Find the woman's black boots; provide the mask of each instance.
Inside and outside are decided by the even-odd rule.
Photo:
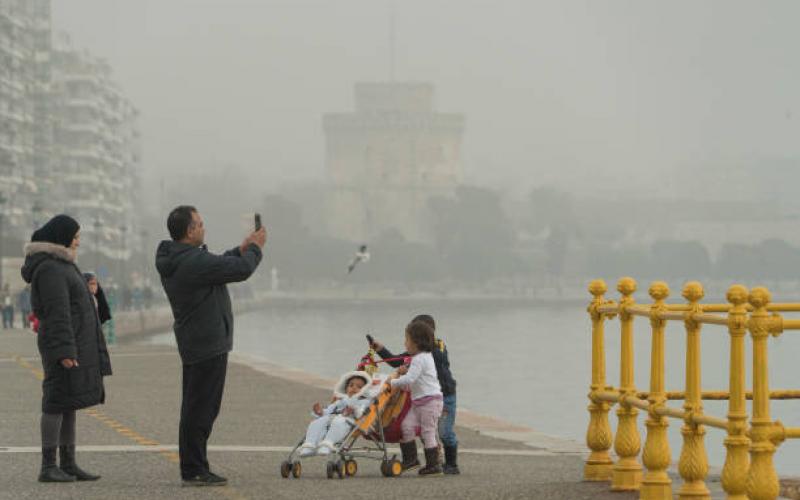
[[[454,474],[452,475],[461,474],[457,464],[457,445],[453,446],[444,446],[445,462],[443,469],[444,474]]]
[[[420,467],[420,463],[418,459],[416,440],[405,443],[400,443],[402,458],[402,470],[403,472]]]
[[[61,470],[56,464],[56,447],[42,447],[42,464],[38,482],[72,482],[76,481],[76,477]]]
[[[442,475],[442,469],[439,460],[439,447],[425,448],[426,466],[419,470],[419,474],[423,476],[427,476]]]
[[[94,481],[100,479],[101,476],[88,473],[80,468],[75,461],[75,445],[63,445],[59,447],[60,457],[60,467],[62,471],[69,475],[74,476],[77,481]]]

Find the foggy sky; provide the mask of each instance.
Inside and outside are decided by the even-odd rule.
[[[624,185],[677,189],[701,165],[800,159],[800,62],[798,56],[800,2],[681,1],[469,1],[405,0],[396,2],[396,80],[431,81],[436,87],[438,110],[465,113],[467,122],[463,154],[468,181],[502,188],[552,184],[584,190],[597,185],[611,189]],[[109,59],[121,85],[141,110],[145,165],[150,180],[162,171],[183,172],[216,164],[239,164],[270,189],[285,180],[323,178],[322,113],[352,110],[352,85],[359,81],[386,81],[389,76],[389,2],[372,0],[55,0],[53,26],[70,32],[76,44]]]

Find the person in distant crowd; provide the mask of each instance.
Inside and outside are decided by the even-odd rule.
[[[39,321],[35,314],[31,311],[28,316],[29,328],[30,326],[31,331],[38,334],[39,328]]]
[[[120,306],[122,310],[130,310],[131,306],[132,292],[129,286],[124,285],[121,287]]]
[[[151,309],[154,296],[153,298],[153,291],[151,286],[146,285],[143,290],[143,295],[144,305],[145,309]]]
[[[182,364],[183,388],[179,430],[180,471],[184,486],[224,486],[228,480],[212,472],[207,459],[207,442],[220,409],[227,367],[227,357],[233,346],[233,316],[230,296],[226,284],[248,280],[259,265],[266,240],[266,232],[263,227],[247,236],[239,246],[220,255],[210,254],[204,242],[205,231],[203,219],[193,206],[178,206],[169,213],[167,224],[171,240],[161,241],[156,251],[156,265],[174,317],[174,330]]]
[[[3,328],[8,329],[13,328],[14,310],[12,295],[10,290],[10,286],[7,282],[4,286],[2,294],[2,308]]]
[[[133,288],[132,295],[132,308],[135,310],[141,310],[143,306],[143,293],[142,288],[137,286]]]
[[[17,305],[21,315],[24,329],[28,329],[30,326],[31,305],[30,286],[26,285],[19,293],[17,299]]]
[[[443,470],[445,474],[461,474],[457,463],[458,441],[454,429],[457,408],[456,389],[456,381],[452,375],[450,367],[449,355],[443,339],[434,337],[432,354],[435,364],[438,378],[443,396],[443,409],[439,424],[439,436],[443,445],[445,454],[445,464]],[[391,366],[400,367],[403,363],[402,358],[408,355],[407,351],[397,356],[393,354],[381,343],[374,339],[371,346],[382,359],[392,359],[386,362]],[[436,325],[434,318],[427,314],[420,314],[413,318],[412,322],[422,322],[429,326],[435,335]],[[411,441],[407,446],[409,456],[417,457],[415,441]]]
[[[103,289],[100,285],[95,273],[87,272],[83,274],[90,292],[94,300],[98,315],[101,325],[112,319],[110,307]]]
[[[37,342],[44,372],[41,422],[42,460],[39,482],[52,482],[94,481],[101,477],[79,468],[75,459],[76,427],[76,411],[105,402],[104,376],[112,375],[110,359],[94,303],[84,278],[76,264],[77,251],[80,243],[80,227],[77,221],[66,215],[58,215],[34,232],[29,243],[24,248],[25,260],[21,272],[24,282],[31,284],[31,301],[33,312],[40,320]],[[61,466],[55,462],[57,449]]]

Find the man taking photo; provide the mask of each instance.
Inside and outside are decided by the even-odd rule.
[[[193,206],[179,206],[171,211],[166,222],[171,238],[160,243],[156,253],[156,266],[174,315],[174,331],[183,366],[182,381],[182,400],[179,431],[179,449],[181,474],[184,486],[224,486],[228,480],[211,472],[207,459],[207,442],[220,409],[224,386],[228,355],[233,345],[233,316],[230,298],[226,284],[244,281],[252,275],[262,258],[262,250],[266,241],[266,230],[262,228],[251,233],[239,246],[220,255],[211,254],[204,243],[205,232],[202,218]]]

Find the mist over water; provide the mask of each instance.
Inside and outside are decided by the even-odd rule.
[[[262,311],[237,317],[237,350],[263,356],[277,363],[333,377],[352,367],[365,350],[366,332],[399,350],[404,326],[418,312],[433,313],[451,352],[461,406],[580,441],[586,429],[591,344],[585,287],[589,280],[604,276],[611,289],[620,276],[634,276],[643,291],[652,280],[668,280],[675,298],[686,280],[702,280],[709,296],[722,297],[730,284],[767,285],[781,301],[800,301],[800,73],[799,2],[621,0],[617,2],[501,0],[70,0],[0,1],[0,7],[40,17],[29,36],[0,30],[0,40],[29,43],[29,52],[3,50],[18,62],[0,61],[0,98],[0,267],[15,293],[22,244],[45,216],[74,209],[84,235],[80,264],[120,290],[150,288],[164,301],[152,258],[172,207],[194,204],[205,220],[206,242],[215,253],[240,245],[259,212],[269,233],[264,260],[252,279],[236,288],[236,297],[268,295],[277,299]],[[703,330],[703,387],[727,389],[727,333],[708,327]],[[794,389],[798,342],[789,331],[770,343],[770,386]],[[684,337],[680,327],[668,329],[667,388],[682,390]],[[100,79],[107,94],[123,103],[132,128],[117,132],[102,122],[115,110],[94,101]],[[641,320],[636,335],[636,386],[647,389],[650,334]],[[611,321],[607,330],[608,381],[617,384],[618,338]],[[800,468],[800,451],[789,441],[775,456],[782,473]],[[773,418],[799,425],[800,402],[772,402]],[[709,428],[707,447],[713,464],[722,465],[722,435]],[[705,402],[706,412],[724,418],[725,403]],[[73,40],[69,49],[50,44],[62,31]],[[369,256],[347,271],[361,245],[367,245]],[[673,457],[679,452],[678,422],[671,423]],[[71,175],[72,190],[56,197]],[[25,79],[40,80],[37,95]]]

